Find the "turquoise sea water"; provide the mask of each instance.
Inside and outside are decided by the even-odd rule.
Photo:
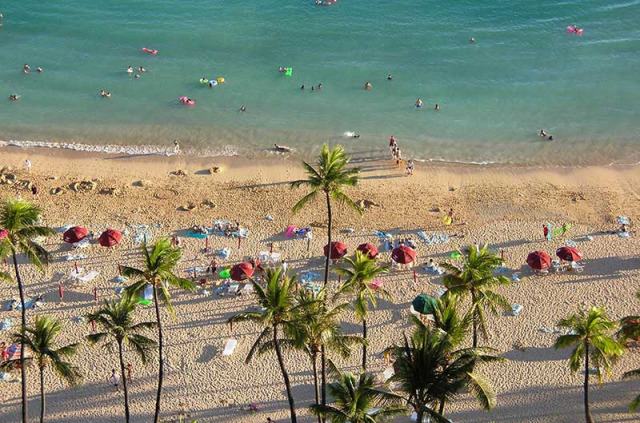
[[[315,6],[312,0],[265,1],[197,0],[57,0],[53,2],[22,0],[3,3],[0,36],[0,140],[73,141],[94,144],[146,144],[169,145],[177,137],[184,146],[211,154],[225,152],[260,156],[275,142],[291,146],[303,153],[316,150],[322,141],[341,142],[353,150],[384,149],[391,134],[399,140],[405,156],[430,160],[532,163],[639,163],[640,95],[640,0],[574,1],[540,0],[381,1],[343,0],[329,7]],[[227,82],[212,89],[199,85],[198,78],[223,76]],[[128,65],[148,68],[137,81],[125,72]],[[197,100],[196,106],[188,109],[177,101],[182,94]],[[567,34],[565,26],[575,24],[585,29],[582,36]],[[543,142],[536,134],[542,128],[554,135],[555,142]],[[291,79],[277,72],[278,65],[294,67]],[[155,58],[140,51],[143,46],[160,50]],[[112,93],[112,99],[101,99],[97,92],[104,88]],[[358,140],[344,137],[347,130],[362,134]],[[18,102],[5,100],[13,92],[23,96]],[[418,97],[426,103],[419,111],[412,106]],[[25,62],[33,68],[27,76],[20,71]],[[322,92],[311,92],[309,88],[322,82]],[[374,86],[370,92],[362,88],[367,80]],[[33,72],[38,65],[46,69],[41,75]],[[237,111],[242,104],[248,109],[244,114]],[[436,102],[442,110],[432,110]]]

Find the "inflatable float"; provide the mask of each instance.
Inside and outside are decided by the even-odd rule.
[[[216,80],[218,84],[222,84],[225,83],[225,78],[223,77],[218,77]]]
[[[158,51],[159,50],[151,49],[145,47],[141,49],[144,52],[153,55],[157,55]]]
[[[576,28],[572,26],[567,26],[567,31],[570,33],[574,33],[580,35],[582,34],[584,30],[581,28]]]
[[[205,78],[200,78],[199,80],[200,84],[205,85],[209,83],[209,80]]]
[[[293,69],[292,67],[288,67],[285,72],[285,76],[287,76],[291,77],[292,75]]]
[[[185,96],[181,96],[179,99],[180,102],[186,105],[193,106],[191,105],[195,105],[195,101]]]
[[[208,86],[210,87],[214,87],[219,84],[218,83],[217,80],[213,79],[209,80]]]

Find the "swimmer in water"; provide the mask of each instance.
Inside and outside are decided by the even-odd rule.
[[[366,90],[370,90],[372,86],[370,82],[368,80],[364,85],[364,89]]]
[[[305,85],[303,84],[300,89],[303,90],[305,89]]]
[[[473,37],[469,39],[470,44],[471,43],[475,43],[475,37],[474,39]]]
[[[360,134],[354,133],[351,135],[351,138],[360,138]]]
[[[44,70],[40,67],[37,67],[36,71],[39,73],[42,73],[43,71]]]
[[[420,98],[416,100],[415,105],[416,108],[421,108],[423,106],[423,102]]]
[[[31,68],[30,67],[28,64],[24,64],[23,69],[23,73],[27,74],[29,73]]]
[[[322,90],[322,85],[320,82],[317,87],[317,90]]]
[[[548,138],[549,141],[553,141],[553,136],[551,135],[549,135]]]
[[[134,70],[132,66],[130,66],[128,67],[126,72],[130,74],[131,74],[135,71]]]
[[[20,96],[16,94],[13,94],[9,95],[9,100],[19,100]]]
[[[140,77],[140,75],[139,74],[135,74],[134,78],[135,77],[137,79],[141,78]]]
[[[539,135],[539,136],[543,137],[547,137],[549,135],[542,129],[541,128]]]
[[[393,78],[391,74],[390,73],[387,77],[387,80],[391,81]]]
[[[138,68],[139,73],[140,72],[145,72],[147,71],[146,68],[145,68],[141,66]]]
[[[440,108],[439,104],[435,104],[434,110],[440,110]]]
[[[244,112],[246,111],[246,107],[244,105],[240,107],[238,111],[240,112]]]

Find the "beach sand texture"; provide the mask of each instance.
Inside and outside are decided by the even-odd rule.
[[[378,229],[402,237],[421,231],[451,235],[450,242],[429,246],[419,243],[418,258],[420,264],[430,258],[442,263],[454,248],[487,241],[494,250],[504,250],[509,273],[518,273],[522,280],[498,290],[512,302],[524,306],[518,317],[502,315],[489,318],[489,345],[503,352],[509,362],[480,370],[492,381],[497,393],[497,407],[490,413],[481,412],[468,393],[447,407],[447,417],[457,422],[574,422],[582,420],[582,374],[570,375],[567,363],[569,350],[555,351],[553,345],[557,334],[545,332],[578,306],[604,305],[613,319],[639,311],[634,295],[639,289],[639,239],[634,232],[628,240],[602,232],[616,229],[616,215],[638,218],[640,173],[637,168],[507,168],[417,165],[415,176],[409,178],[386,158],[386,153],[365,153],[352,156],[363,169],[361,186],[349,191],[353,199],[373,202],[361,219],[340,205],[336,206],[334,239],[345,242],[350,253],[363,241],[381,245],[372,233]],[[304,192],[290,189],[287,182],[304,176],[298,159],[281,159],[256,163],[233,157],[216,161],[185,156],[145,157],[2,148],[0,166],[11,166],[18,179],[32,181],[41,189],[36,202],[48,226],[82,225],[97,234],[109,227],[130,232],[119,246],[109,249],[93,244],[80,252],[89,256],[77,265],[101,273],[90,284],[72,284],[64,278],[74,270],[74,261],[64,260],[71,249],[57,236],[46,240],[54,260],[43,275],[30,266],[22,266],[27,296],[45,293],[47,301],[42,311],[28,311],[30,321],[40,312],[65,320],[62,342],[76,342],[91,331],[89,325],[73,320],[95,309],[93,291],[96,286],[99,300],[115,297],[117,264],[140,265],[140,248],[134,243],[135,225],[148,224],[152,240],[200,224],[211,226],[214,219],[237,221],[252,232],[239,249],[236,238],[210,237],[212,250],[229,247],[232,255],[222,264],[235,264],[273,246],[289,264],[290,272],[322,272],[325,212],[322,201],[309,206],[298,215],[291,215],[291,208]],[[202,422],[261,422],[270,416],[280,423],[289,419],[282,379],[274,355],[267,354],[245,365],[245,357],[259,330],[249,323],[235,325],[231,334],[226,319],[253,306],[252,295],[221,296],[176,292],[173,299],[176,310],[175,319],[165,313],[168,368],[163,399],[163,418],[176,417],[182,406]],[[106,382],[112,368],[118,368],[115,352],[83,344],[74,360],[86,375],[83,385],[69,389],[49,374],[47,421],[96,423],[124,421],[122,399]],[[419,293],[435,294],[443,281],[418,268],[418,284],[414,286],[411,271],[394,271],[380,278],[395,299],[381,302],[370,318],[370,370],[380,375],[387,367],[381,351],[398,340],[409,327],[408,303]],[[627,413],[629,403],[638,390],[638,381],[620,381],[621,373],[638,367],[640,352],[631,348],[614,368],[614,377],[591,389],[591,409],[596,421],[632,422],[638,418]],[[525,263],[526,253],[542,249],[551,255],[570,238],[584,254],[584,273],[553,273],[545,277],[535,277]],[[134,363],[134,380],[130,387],[133,422],[152,420],[156,384],[155,361],[144,367],[129,353],[127,360]],[[313,399],[312,378],[307,358],[297,353],[285,352],[301,423],[316,421],[305,410]],[[20,421],[20,383],[0,381],[0,422]],[[207,267],[212,255],[203,253],[204,240],[182,238],[185,250],[178,270],[184,277],[189,267]],[[288,225],[314,227],[310,254],[305,240],[283,237]],[[555,229],[570,221],[574,226],[566,237],[543,241],[542,223],[550,221]],[[1,316],[19,322],[19,311],[3,311],[8,301],[17,295],[16,287],[0,286]],[[33,419],[39,411],[37,371],[29,370],[30,413]],[[0,196],[31,198],[31,193],[14,185],[0,185]],[[97,180],[95,191],[73,192],[68,185],[78,180]],[[339,362],[342,369],[356,371],[361,357],[358,349],[348,361]],[[443,227],[441,218],[451,206],[460,225]],[[361,326],[346,313],[343,327],[347,333],[359,333]],[[239,340],[232,356],[221,356],[229,338]],[[239,410],[251,402],[259,406],[257,414]],[[32,175],[21,169],[27,156],[33,163]],[[141,319],[153,320],[152,308],[141,310]],[[58,303],[58,283],[64,283],[64,302]],[[191,212],[177,210],[190,202],[198,206]],[[52,196],[51,188],[68,187],[62,195]],[[186,170],[187,176],[168,176],[178,169]],[[527,347],[523,353],[513,346],[521,341]],[[221,166],[221,173],[209,174],[211,166]],[[335,288],[338,276],[332,273],[330,285]],[[389,253],[382,252],[381,261],[389,262]],[[6,340],[9,333],[0,331],[0,340]],[[216,207],[201,205],[208,200]]]

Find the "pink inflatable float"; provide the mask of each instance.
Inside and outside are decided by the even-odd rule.
[[[193,100],[185,96],[181,96],[179,99],[180,102],[186,105],[192,106],[195,105],[195,100]]]
[[[151,49],[144,47],[143,49],[142,47],[142,51],[149,54],[153,55],[157,55],[158,51],[159,50]]]
[[[584,30],[581,28],[579,28],[571,26],[567,26],[567,31],[571,33],[574,33],[580,35],[582,34]]]

